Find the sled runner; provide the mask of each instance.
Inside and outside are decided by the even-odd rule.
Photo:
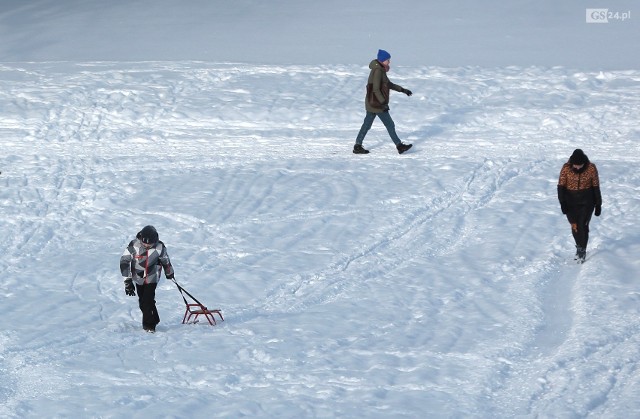
[[[219,317],[221,321],[225,321],[222,315],[220,309],[209,309],[201,303],[187,291],[174,280],[173,281],[181,294],[186,307],[183,319],[182,324],[189,323],[197,323],[200,315],[204,316],[212,326],[217,324],[215,314]],[[190,300],[187,299],[188,296]]]

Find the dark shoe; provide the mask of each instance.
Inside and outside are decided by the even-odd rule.
[[[582,248],[581,248],[578,254],[578,257],[579,259],[584,261],[586,258],[586,249]]]
[[[407,144],[401,143],[397,145],[397,149],[399,154],[403,154],[405,151],[409,150],[412,146],[412,144]]]
[[[356,144],[355,146],[354,144],[353,153],[356,154],[368,154],[369,152],[369,150],[364,149],[362,145]]]

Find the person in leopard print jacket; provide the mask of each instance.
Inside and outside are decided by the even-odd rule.
[[[590,161],[581,149],[576,149],[561,169],[557,189],[558,197],[562,212],[567,218],[571,226],[572,234],[577,248],[576,259],[584,261],[589,237],[589,225],[592,215],[600,216],[601,212],[602,201],[598,171],[596,165]]]

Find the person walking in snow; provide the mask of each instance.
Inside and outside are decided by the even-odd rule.
[[[379,50],[376,58],[369,63],[370,73],[368,78],[365,102],[366,116],[359,132],[357,136],[353,150],[354,154],[366,154],[370,152],[362,146],[365,136],[371,127],[376,116],[380,118],[387,130],[399,153],[401,154],[410,149],[413,145],[402,143],[395,131],[395,125],[389,113],[389,96],[390,90],[393,90],[404,93],[408,96],[412,95],[411,91],[393,83],[388,78],[387,73],[390,69],[390,62],[391,56],[386,50]]]
[[[601,212],[602,201],[598,171],[596,165],[590,161],[581,149],[576,149],[561,169],[557,189],[558,197],[562,212],[568,218],[576,247],[576,259],[582,262],[586,259],[586,252],[589,236],[589,225],[592,215],[600,216]]]
[[[174,279],[174,271],[166,247],[159,237],[157,230],[152,225],[147,225],[136,235],[136,239],[131,241],[120,258],[120,268],[124,281],[126,295],[135,297],[137,289],[139,307],[142,313],[142,326],[145,331],[153,333],[160,320],[155,303],[156,287],[161,278],[161,272],[164,267],[166,279]]]

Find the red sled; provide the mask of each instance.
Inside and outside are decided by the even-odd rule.
[[[198,323],[197,316],[203,315],[206,317],[210,325],[216,325],[217,323],[214,314],[218,315],[221,321],[225,321],[221,313],[220,309],[209,309],[201,304],[199,303],[188,303],[184,302],[186,303],[186,310],[182,322],[183,324],[191,322],[192,317],[193,319],[193,323]]]
[[[209,323],[209,324],[213,326],[217,324],[215,316],[216,314],[220,319],[220,321],[224,321],[222,314],[220,309],[209,309],[201,303],[173,279],[172,281],[175,283],[179,290],[186,306],[185,315],[184,313],[182,324],[191,323],[196,323],[198,322],[197,318],[201,315],[205,316]],[[189,302],[186,297],[189,297],[193,302]]]

